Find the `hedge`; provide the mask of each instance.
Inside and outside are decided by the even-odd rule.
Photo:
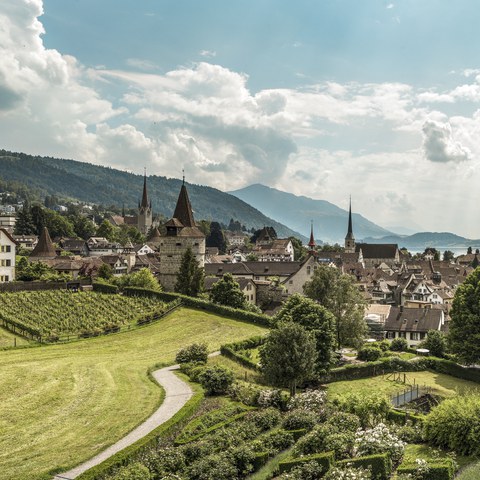
[[[357,468],[361,467],[365,469],[369,468],[372,473],[372,480],[386,480],[390,478],[391,468],[392,468],[390,459],[387,453],[382,454],[378,454],[354,458],[338,461],[336,465],[348,465]]]
[[[255,348],[261,345],[265,342],[265,337],[258,336],[252,337],[246,340],[224,345],[221,346],[220,350],[221,354],[246,367],[255,370],[259,371],[260,369],[259,365],[247,357],[237,352],[248,349]]]
[[[108,284],[99,282],[93,282],[93,291],[102,293],[111,294],[115,294],[119,293],[119,287],[115,285]]]
[[[193,415],[204,398],[204,393],[200,386],[195,384],[191,384],[194,394],[184,407],[170,419],[155,429],[144,437],[106,460],[98,465],[90,469],[77,477],[77,480],[96,480],[108,474],[112,474],[120,467],[127,465],[140,456],[145,449],[157,445],[159,439],[171,435],[178,423]]]
[[[453,463],[450,459],[445,459],[440,462],[436,462],[428,463],[428,472],[424,473],[421,480],[451,480],[454,478],[455,470]],[[401,465],[397,470],[397,474],[411,474],[415,479],[415,474],[417,470],[417,465],[411,464],[412,465],[405,464],[407,465]]]
[[[186,444],[201,438],[207,434],[226,426],[246,416],[252,408],[248,406],[249,410],[236,414],[224,421],[218,423],[212,426],[197,434],[181,439],[176,439],[174,443],[175,446],[185,445]]]
[[[260,325],[270,327],[272,323],[272,319],[268,316],[212,303],[208,301],[176,293],[166,292],[161,292],[135,287],[125,287],[123,291],[125,295],[132,296],[153,296],[167,302],[178,299],[181,299],[183,305],[191,308],[209,311],[209,312],[237,320]]]
[[[296,441],[297,441],[303,436],[307,433],[307,429],[303,428],[303,429],[290,430],[286,430],[286,432],[291,433],[293,437],[296,443]]]
[[[256,453],[253,462],[253,471],[257,471],[266,464],[269,460],[269,452],[259,452],[261,453]]]
[[[288,460],[283,461],[279,463],[279,468],[280,474],[282,473],[291,471],[294,468],[302,464],[307,462],[314,461],[318,463],[322,468],[322,472],[326,473],[331,468],[334,463],[334,452],[326,452],[324,453],[316,454]]]
[[[422,424],[424,420],[424,416],[411,413],[391,408],[388,412],[386,416],[387,420],[400,425],[405,425],[408,419],[414,424]]]

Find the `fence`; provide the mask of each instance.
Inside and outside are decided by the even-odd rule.
[[[423,386],[422,388],[416,381],[414,377],[412,382],[404,372],[392,372],[386,376],[386,379],[396,382],[404,383],[407,387],[402,391],[400,391],[391,397],[391,401],[394,407],[399,407],[418,399],[432,392],[431,387]]]

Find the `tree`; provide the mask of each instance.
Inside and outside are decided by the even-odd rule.
[[[36,233],[36,229],[32,217],[31,212],[31,208],[28,200],[25,200],[22,208],[17,214],[17,220],[15,226],[15,231],[14,231],[16,235],[31,235]]]
[[[292,236],[288,238],[292,243],[292,244],[294,251],[294,260],[296,261],[300,261],[304,260],[307,255],[308,250],[304,247],[302,243],[298,238]]]
[[[421,347],[429,350],[431,355],[439,357],[444,357],[446,351],[447,345],[445,334],[443,332],[436,330],[430,330],[427,335],[426,339],[421,343]]]
[[[103,237],[112,242],[115,237],[115,229],[113,225],[107,220],[105,218],[99,226],[96,232],[96,236],[99,237]]]
[[[220,253],[225,253],[226,249],[226,242],[224,234],[222,228],[218,222],[213,221],[210,225],[210,233],[206,239],[206,247],[217,247]]]
[[[343,274],[336,268],[323,265],[318,265],[314,272],[312,279],[304,284],[304,292],[308,297],[317,301],[331,312],[336,318],[337,347],[344,345],[349,346],[358,347],[362,344],[367,331],[367,327],[364,316],[366,301],[355,284],[355,279],[351,275]]]
[[[276,328],[271,331],[267,338],[265,343],[260,350],[260,357],[263,372],[268,381],[275,385],[281,386],[285,385],[289,387],[291,396],[295,395],[297,385],[309,378],[313,376],[317,357],[316,344],[314,333],[309,331],[301,325],[290,321],[278,323]]]
[[[274,319],[278,322],[292,321],[302,326],[313,333],[316,341],[317,358],[315,367],[318,373],[322,373],[329,370],[332,362],[332,357],[335,340],[335,317],[328,310],[311,299],[298,294],[290,296]]]
[[[102,279],[107,280],[111,279],[113,276],[113,270],[111,266],[108,264],[104,263],[98,268],[97,277]]]
[[[198,296],[203,291],[204,285],[204,270],[200,266],[193,253],[192,249],[188,247],[183,256],[177,277],[176,283],[174,287],[175,292],[194,297]]]
[[[74,230],[77,236],[85,240],[95,235],[96,228],[92,221],[88,218],[82,215],[78,214],[72,214],[68,217],[73,226]]]
[[[447,261],[450,262],[454,260],[454,254],[453,252],[449,250],[445,250],[443,254],[443,261]]]
[[[244,309],[246,306],[247,301],[245,296],[241,290],[238,282],[236,282],[231,273],[223,274],[223,278],[214,284],[213,285],[210,294],[210,300],[215,303],[235,308]]]
[[[470,245],[467,250],[467,254],[472,254],[472,248]]]
[[[142,288],[152,290],[159,291],[162,289],[160,284],[151,271],[147,268],[143,268],[138,271],[129,275],[127,284],[130,286]]]
[[[474,364],[480,362],[480,268],[476,268],[473,272],[469,274],[463,283],[457,287],[452,305],[451,316],[451,320],[449,324],[448,344],[452,352],[458,355],[461,360],[467,364]]]

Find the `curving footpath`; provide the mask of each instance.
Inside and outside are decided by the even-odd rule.
[[[113,455],[134,443],[171,418],[183,407],[192,396],[193,392],[189,386],[172,372],[180,367],[177,364],[154,371],[152,374],[155,379],[165,390],[165,397],[161,406],[144,422],[120,440],[93,458],[66,472],[55,476],[53,480],[71,480],[93,467],[101,463]]]

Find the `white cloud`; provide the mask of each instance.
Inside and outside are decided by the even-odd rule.
[[[150,61],[145,59],[135,58],[130,58],[125,61],[127,65],[136,69],[145,71],[154,70],[158,68],[156,64]]]
[[[200,56],[208,58],[212,58],[216,57],[217,53],[216,51],[206,50],[202,50],[199,52]]]
[[[424,139],[423,145],[425,156],[429,161],[442,163],[449,162],[458,162],[468,160],[471,156],[471,152],[459,142],[454,139],[452,133],[452,129],[450,123],[440,123],[433,121],[426,121],[423,127]]]

